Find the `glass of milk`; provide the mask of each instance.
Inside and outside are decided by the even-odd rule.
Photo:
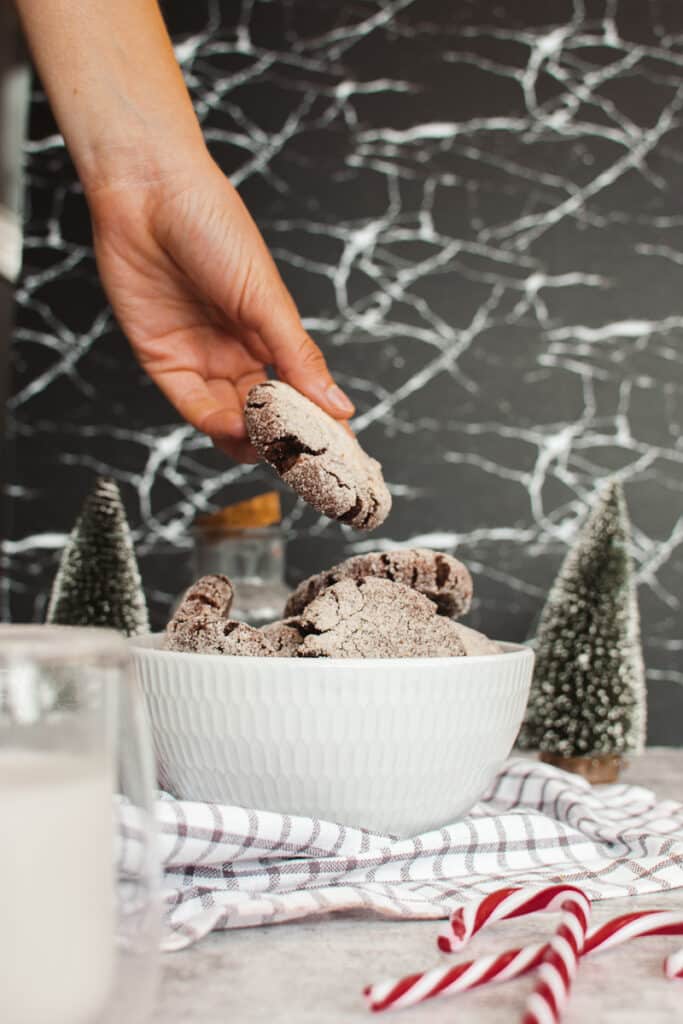
[[[132,677],[126,641],[114,632],[98,629],[54,626],[0,626],[0,1018],[3,1024],[136,1024],[147,1018],[155,985],[160,923],[159,872],[153,820],[153,760],[144,711]]]

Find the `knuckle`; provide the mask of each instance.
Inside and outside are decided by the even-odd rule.
[[[306,333],[302,332],[301,336],[296,341],[294,347],[295,354],[299,368],[320,370],[326,368],[324,356],[318,347]]]
[[[236,308],[238,321],[250,328],[257,328],[261,317],[264,301],[264,292],[258,275],[255,271],[253,263],[250,259],[246,265],[241,283],[238,289]]]

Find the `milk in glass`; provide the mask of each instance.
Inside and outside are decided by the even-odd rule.
[[[3,1024],[97,1024],[108,1001],[114,966],[114,889],[112,787],[110,769],[103,758],[57,752],[41,752],[0,748],[0,1019]]]

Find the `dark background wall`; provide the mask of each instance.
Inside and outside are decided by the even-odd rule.
[[[221,3],[165,3],[177,51],[211,150],[252,209],[312,332],[359,409],[355,426],[366,449],[381,458],[396,504],[390,519],[371,539],[332,525],[284,494],[292,581],[357,550],[413,542],[457,552],[474,570],[477,598],[470,622],[503,639],[527,637],[575,527],[610,474],[623,479],[632,517],[650,688],[651,740],[683,743],[683,680],[680,621],[683,527],[680,352],[683,323],[683,7],[674,0],[541,0],[446,3],[434,0],[280,0]],[[14,457],[8,506],[10,538],[5,547],[4,614],[19,619],[41,618],[58,550],[95,472],[109,472],[120,482],[138,544],[141,566],[157,625],[186,581],[187,532],[195,514],[273,484],[266,470],[231,465],[177,417],[136,366],[98,286],[83,196],[41,95],[36,91],[26,149],[28,190],[24,272],[17,296],[13,393]]]

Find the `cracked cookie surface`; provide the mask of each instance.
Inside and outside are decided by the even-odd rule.
[[[233,588],[228,578],[221,575],[208,575],[201,578],[189,588],[174,615],[167,626],[164,647],[169,651],[222,654],[240,656],[274,656],[275,651],[269,640],[258,630],[246,624],[229,619],[228,614],[233,600]]]
[[[496,641],[492,640],[484,634],[458,622],[454,624],[456,627],[459,637],[465,649],[465,655],[470,656],[491,655],[503,653],[503,649]]]
[[[289,617],[260,627],[260,631],[273,647],[277,657],[290,657],[295,656],[298,649],[301,645],[305,636],[301,621],[298,617]]]
[[[344,579],[324,590],[306,608],[300,617],[301,626],[306,636],[295,652],[296,657],[350,657],[373,658],[465,656],[465,649],[453,621],[437,613],[436,605],[423,595],[402,584],[385,579],[367,577],[359,580]]]
[[[345,578],[360,579],[367,577],[383,578],[403,584],[424,595],[436,604],[441,614],[454,618],[466,613],[470,606],[473,588],[471,575],[463,563],[448,555],[426,549],[415,548],[371,553],[354,556],[325,571],[310,577],[302,582],[289,597],[284,612],[285,616],[299,615],[308,604],[323,590]]]
[[[254,386],[248,394],[245,406],[245,420],[250,440],[261,457],[276,469],[281,478],[304,500],[322,514],[362,530],[373,530],[386,519],[391,507],[391,497],[382,476],[381,465],[365,453],[357,441],[344,427],[307,398],[285,383],[278,381],[268,381]]]

